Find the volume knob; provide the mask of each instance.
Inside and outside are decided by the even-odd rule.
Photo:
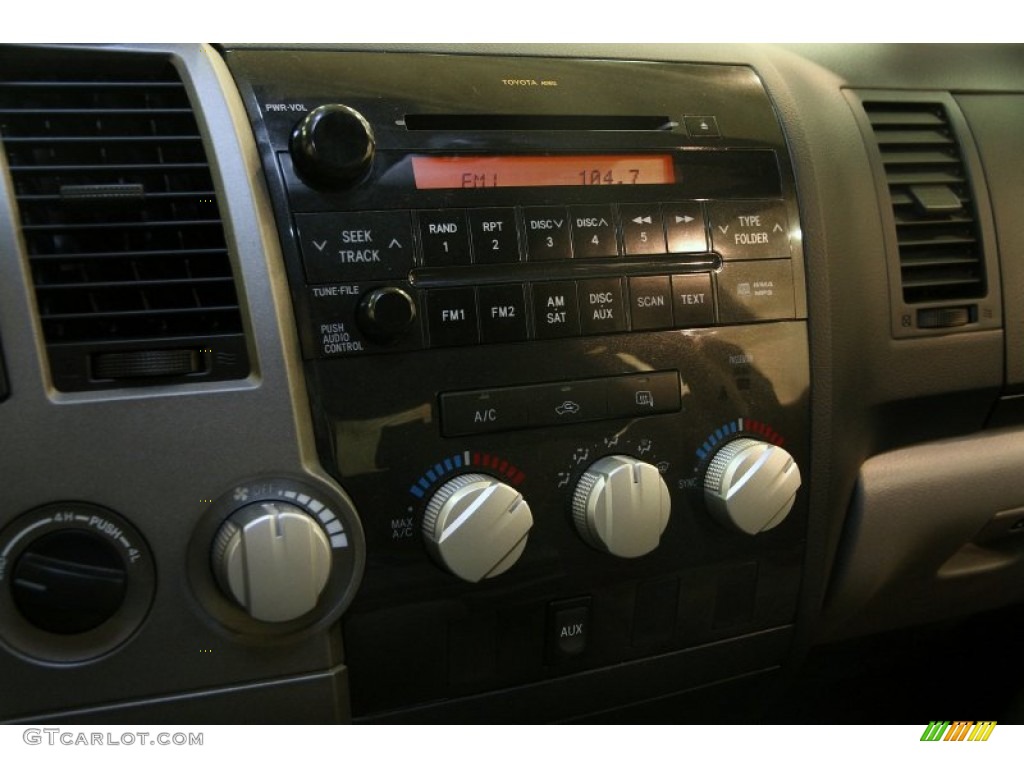
[[[705,476],[705,498],[712,515],[727,525],[744,533],[752,535],[774,528],[786,518],[794,505],[796,493],[801,484],[800,470],[792,456],[781,447],[751,438],[739,438],[728,443],[713,457]]]
[[[529,531],[533,523],[531,508],[516,489],[491,477],[480,474],[465,474],[449,480],[433,496],[427,506],[422,528],[428,550],[438,563],[459,578],[474,583],[499,575],[507,570],[518,560],[525,548]]]
[[[314,188],[337,189],[353,185],[364,177],[371,167],[375,151],[375,138],[370,124],[360,113],[342,104],[329,104],[320,106],[308,113],[293,130],[290,141],[290,150],[293,164],[298,175]]]
[[[590,466],[581,478],[574,493],[572,507],[575,526],[584,541],[597,549],[622,558],[636,558],[653,551],[658,545],[669,520],[671,505],[669,492],[657,468],[630,456],[614,455],[602,458]]]

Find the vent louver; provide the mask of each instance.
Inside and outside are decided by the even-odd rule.
[[[75,390],[245,377],[249,370],[235,285],[213,182],[196,120],[183,83],[169,60],[142,55],[66,51],[45,53],[23,49],[0,57],[0,135],[7,157],[54,380],[58,389]]]
[[[960,148],[942,103],[917,102],[871,101],[866,99],[863,103],[879,149],[895,218],[903,298],[906,304],[952,301],[984,297],[987,291],[984,256],[981,248],[974,203]]]

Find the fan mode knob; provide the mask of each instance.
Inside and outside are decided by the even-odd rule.
[[[332,565],[331,544],[326,533],[317,521],[303,510],[291,504],[275,501],[261,501],[241,508],[223,523],[215,540],[212,557],[214,572],[221,589],[253,618],[265,622],[285,622],[300,618],[314,609],[328,581]]]

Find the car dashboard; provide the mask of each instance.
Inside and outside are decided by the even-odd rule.
[[[1017,214],[1024,175],[1017,139],[1024,117],[1024,57],[1020,46],[299,45],[0,46],[0,722],[168,723],[787,722],[918,717],[915,700],[897,712],[865,711],[827,689],[877,662],[899,667],[894,647],[927,636],[937,664],[966,631],[988,653],[1018,643],[1024,569],[1024,229]],[[1007,680],[995,719],[1024,714],[1020,685]],[[891,677],[871,690],[884,699],[921,680]],[[973,702],[967,673],[951,692]]]

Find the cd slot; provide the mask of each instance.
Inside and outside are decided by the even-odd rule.
[[[407,114],[404,121],[407,130],[414,131],[634,131],[657,132],[671,131],[679,125],[666,116],[634,115],[613,115],[477,114]]]
[[[556,263],[519,263],[500,265],[477,264],[468,266],[444,267],[417,267],[410,272],[409,281],[414,287],[425,288],[490,285],[514,282],[522,282],[609,277],[645,276],[718,271],[722,266],[722,260],[717,254],[709,253],[689,256],[669,255],[654,259],[629,262],[621,260],[594,260],[580,261],[572,260]]]

